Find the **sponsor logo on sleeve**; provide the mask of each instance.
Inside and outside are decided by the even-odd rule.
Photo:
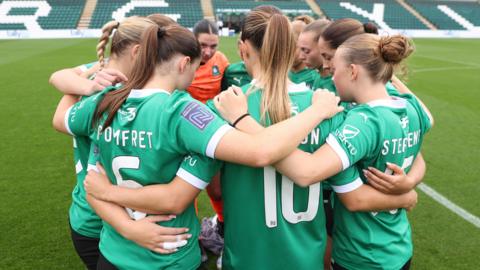
[[[343,129],[342,133],[345,139],[349,139],[353,138],[358,135],[360,131],[356,127],[349,125],[345,125]]]
[[[345,125],[342,131],[341,131],[337,129],[335,133],[339,140],[344,144],[348,151],[351,155],[356,155],[358,151],[357,151],[356,147],[348,140],[357,136],[360,132],[356,127],[346,124],[348,125]]]
[[[186,107],[181,114],[184,118],[196,127],[201,130],[205,129],[205,128],[214,118],[214,117],[213,113],[209,111],[206,107],[203,106],[198,103],[191,101]]]

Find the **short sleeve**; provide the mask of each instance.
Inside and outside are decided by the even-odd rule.
[[[336,193],[345,193],[350,192],[358,188],[363,185],[363,181],[361,180],[359,172],[357,167],[353,166],[331,177],[327,181]]]
[[[341,159],[344,170],[365,157],[373,154],[378,147],[379,143],[379,129],[378,116],[366,107],[361,108],[357,107],[348,113],[346,118],[342,125],[341,125],[327,137],[327,142],[333,149]]]
[[[223,136],[233,128],[226,123],[226,122],[214,113],[206,106],[204,104],[190,98],[182,102],[177,102],[173,104],[174,108],[166,111],[170,114],[170,126],[173,133],[171,136],[175,136],[176,140],[175,141],[182,144],[188,152],[201,154],[213,158],[217,146]]]
[[[179,169],[176,175],[193,186],[199,189],[203,189],[210,183],[212,179],[219,171],[223,163],[222,161],[212,159],[201,155],[194,154],[192,155],[186,156]]]
[[[78,102],[71,106],[67,111],[65,115],[65,126],[67,130],[71,135],[78,136],[89,136],[91,132],[92,126],[92,120],[98,101],[100,95],[103,91],[99,93],[88,97],[84,97]]]

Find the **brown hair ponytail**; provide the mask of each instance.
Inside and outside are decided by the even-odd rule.
[[[283,15],[276,12],[272,13],[264,10],[257,9],[250,12],[247,16],[243,25],[241,38],[243,41],[248,40],[259,53],[260,61],[261,74],[259,78],[259,83],[263,89],[261,105],[261,110],[262,120],[267,119],[267,114],[272,123],[277,123],[290,117],[290,100],[288,94],[288,72],[293,64],[296,46],[294,36],[288,19]]]
[[[296,46],[290,23],[284,15],[274,14],[270,19],[267,24],[263,41],[263,45],[260,51],[260,62],[262,74],[259,82],[263,85],[262,106],[262,116],[265,117],[267,112],[270,119],[273,124],[284,120],[290,117],[290,99],[288,93],[288,73],[293,63]]]
[[[145,30],[142,36],[140,46],[139,53],[133,67],[130,76],[130,80],[119,90],[108,92],[99,104],[96,109],[93,122],[95,126],[104,113],[108,115],[103,125],[103,130],[110,125],[117,111],[126,100],[132,89],[142,89],[153,75],[158,65],[171,59],[174,55],[179,54],[190,57],[192,61],[199,58],[201,54],[201,49],[195,37],[189,30],[177,25],[172,25],[160,28],[155,25]]]

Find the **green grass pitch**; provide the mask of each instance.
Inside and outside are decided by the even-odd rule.
[[[22,40],[0,41],[0,98],[1,118],[0,131],[1,137],[0,174],[0,269],[85,269],[74,252],[70,239],[67,216],[71,192],[75,181],[71,139],[54,131],[51,126],[51,119],[60,94],[47,83],[52,71],[94,61],[96,40],[82,39],[66,39],[62,40]],[[480,74],[480,40],[436,39],[416,39],[417,51],[408,62],[410,70],[408,84],[429,107],[434,115],[436,124],[424,143],[423,153],[428,165],[425,183],[476,216],[480,216],[480,205],[477,198],[480,193],[480,124]],[[478,269],[480,244],[480,229],[467,222],[419,191],[419,203],[410,215],[414,241],[413,269]],[[232,62],[238,61],[235,38],[222,38],[220,48]],[[199,204],[201,216],[212,215],[206,196],[202,193]],[[212,259],[210,265],[215,265]]]

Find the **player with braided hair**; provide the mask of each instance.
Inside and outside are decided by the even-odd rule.
[[[130,17],[121,22],[111,21],[102,26],[102,34],[96,47],[98,62],[84,65],[71,69],[67,69],[55,72],[51,77],[50,81],[54,86],[65,94],[64,99],[78,100],[80,95],[83,98],[90,95],[94,92],[127,80],[125,75],[130,73],[132,64],[136,56],[139,42],[144,29],[150,26],[175,23],[165,15],[155,14],[150,16],[153,20],[142,17]],[[85,199],[85,191],[83,187],[83,181],[87,172],[91,142],[89,138],[84,136],[74,136],[74,154],[77,182],[72,194],[72,202],[69,212],[72,240],[76,251],[88,269],[96,269],[99,252],[98,247],[100,232],[102,228],[102,221],[95,213]],[[153,227],[151,231],[160,230],[166,234],[176,234],[185,230],[172,228]],[[111,42],[109,62],[105,57],[106,48],[111,37]],[[169,219],[168,215],[155,218],[165,220]],[[90,78],[95,73],[94,79]]]

